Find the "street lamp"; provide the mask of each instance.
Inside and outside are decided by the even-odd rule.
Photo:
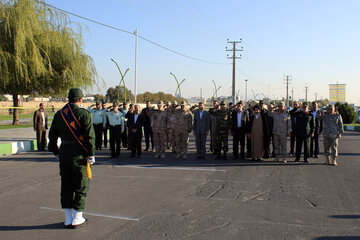
[[[179,82],[174,74],[170,72],[171,75],[175,78],[177,85],[178,85],[176,90],[175,92],[175,96],[178,94],[178,101],[180,101],[181,97],[181,91],[180,87],[181,85],[185,80],[184,78],[179,84]],[[178,93],[179,92],[179,95]]]
[[[123,83],[124,87],[124,102],[126,102],[126,91],[125,78],[124,80],[126,73],[131,69],[129,68],[128,67],[123,75],[122,72],[117,62],[112,58],[111,57],[111,61],[113,61],[116,65],[120,73],[121,77],[120,84],[119,82],[118,95],[118,99],[117,99],[119,102],[119,94],[121,83]]]
[[[219,86],[217,89],[215,81],[213,79],[212,81],[214,85],[214,89],[213,100],[215,100],[215,95],[217,100],[217,97],[218,99],[217,94],[218,90],[223,86]]]

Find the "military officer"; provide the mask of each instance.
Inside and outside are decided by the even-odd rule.
[[[96,140],[95,139],[96,150],[101,150],[102,148],[102,141],[103,123],[103,110],[100,109],[100,102],[96,102],[96,104],[93,104],[88,107],[88,110],[92,113],[94,130],[95,130],[95,134]],[[95,108],[92,107],[96,106],[95,107]]]
[[[225,161],[227,159],[228,143],[228,139],[229,131],[231,128],[232,123],[231,120],[231,116],[230,112],[226,107],[225,101],[220,102],[220,109],[214,112],[213,113],[216,119],[215,132],[215,137],[216,135],[215,142],[217,155],[216,159],[221,159],[221,154],[221,150],[223,150],[223,157],[222,157]]]
[[[295,117],[296,124],[295,128],[296,140],[296,157],[295,161],[297,162],[300,160],[302,147],[303,143],[304,145],[304,161],[305,163],[309,163],[308,159],[310,155],[310,140],[312,136],[313,138],[314,133],[315,123],[314,118],[312,113],[309,113],[309,109],[307,104],[308,103],[304,102],[301,109],[298,109],[300,110],[291,114]]]
[[[104,147],[107,148],[108,131],[109,127],[108,123],[109,121],[107,119],[107,114],[105,114],[108,110],[108,108],[106,106],[106,101],[102,101],[102,105],[103,117],[103,122],[107,122],[107,124],[103,129],[103,135],[104,143]]]
[[[167,130],[169,135],[169,139],[171,150],[172,152],[176,152],[176,146],[175,127],[176,129],[175,120],[176,120],[175,111],[178,106],[176,101],[173,101],[170,108],[169,107],[167,118]]]
[[[341,137],[342,133],[344,132],[343,127],[343,123],[341,115],[334,111],[334,105],[329,105],[325,114],[321,110],[319,118],[323,121],[324,152],[326,159],[326,163],[330,165],[337,165],[338,149],[338,141]]]
[[[210,127],[210,151],[216,154],[216,146],[215,142],[216,136],[216,120],[215,113],[219,108],[218,101],[216,100],[214,100],[212,104],[213,104],[213,107],[208,110],[208,111],[210,115],[211,124]]]
[[[176,145],[176,150],[177,154],[176,158],[180,158],[187,159],[187,154],[186,156],[189,140],[189,133],[191,133],[192,129],[192,116],[190,111],[186,109],[186,102],[182,100],[181,105],[181,109],[175,111],[175,123],[176,129],[175,127]]]
[[[118,102],[114,101],[116,102],[113,102],[113,106],[111,111],[106,112],[107,118],[109,122],[110,128],[110,142],[111,158],[115,158],[119,157],[120,153],[121,135],[124,131],[124,124],[125,126],[124,118],[124,114],[118,110]],[[103,124],[104,128],[107,125],[106,120]]]
[[[286,163],[287,149],[287,137],[289,137],[292,130],[291,125],[291,120],[286,110],[284,102],[279,102],[278,107],[279,108],[275,111],[269,112],[269,117],[270,115],[273,119],[273,141],[274,145],[275,161],[279,162],[279,158],[281,155],[283,163]]]
[[[65,228],[76,227],[85,223],[86,219],[82,217],[85,206],[85,200],[88,190],[89,180],[86,175],[86,171],[87,161],[92,165],[95,161],[94,153],[95,151],[95,134],[92,120],[92,116],[90,112],[80,107],[83,95],[79,88],[70,89],[68,96],[70,102],[65,105],[63,109],[58,111],[54,116],[52,124],[49,133],[49,144],[48,149],[60,160],[61,190],[61,205],[65,213]],[[57,143],[59,136],[61,139],[61,145],[59,150]]]
[[[146,109],[146,113],[152,120],[152,129],[154,140],[155,150],[157,153],[154,158],[165,158],[166,142],[167,117],[167,112],[164,111],[163,101],[159,101],[157,105],[158,109],[156,111],[153,107]]]

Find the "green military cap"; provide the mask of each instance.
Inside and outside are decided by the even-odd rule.
[[[113,103],[113,107],[118,106],[119,105],[117,101],[114,101]]]
[[[163,105],[163,101],[158,101],[158,104],[156,105]]]
[[[254,105],[253,108],[253,110],[257,109],[261,110],[260,109],[259,105]]]
[[[177,105],[177,101],[173,100],[175,101],[172,101],[172,105]]]
[[[264,104],[263,100],[261,100],[260,99],[259,104]]]
[[[103,98],[102,103],[102,104],[106,104],[106,102]]]
[[[83,93],[81,89],[79,88],[73,88],[69,90],[68,98],[83,97]]]
[[[281,100],[278,104],[278,106],[285,106],[285,103],[282,101]]]
[[[308,106],[308,104],[309,103],[305,102],[301,105],[304,107]]]
[[[334,105],[330,104],[327,106],[327,109],[332,108],[334,108]]]
[[[226,105],[225,101],[221,101],[220,105]]]
[[[242,105],[244,103],[240,100],[237,104]]]
[[[202,105],[203,103],[201,100],[198,104],[198,105]]]
[[[186,105],[186,102],[185,101],[181,101],[181,105]]]

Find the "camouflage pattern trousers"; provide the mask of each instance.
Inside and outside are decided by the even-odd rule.
[[[338,156],[338,138],[329,137],[325,137],[325,135],[323,140],[324,146],[324,154],[326,157],[331,156],[334,158]]]
[[[274,134],[273,140],[274,142],[274,152],[276,157],[282,156],[282,158],[286,158],[287,154],[287,138],[286,133],[282,133],[284,134]]]
[[[188,145],[189,141],[189,133],[187,132],[177,132],[175,133],[176,139],[176,152],[179,153],[186,154],[187,152]]]
[[[159,153],[164,153],[166,149],[166,146],[167,136],[166,132],[153,132],[153,136],[155,151]]]
[[[225,152],[229,151],[228,150],[228,132],[223,133],[221,132],[216,132],[215,134],[215,138],[214,140],[216,148],[214,149],[218,152],[220,152],[222,149]]]
[[[175,129],[168,129],[168,133],[170,146],[173,151],[177,150],[176,149],[176,140]]]

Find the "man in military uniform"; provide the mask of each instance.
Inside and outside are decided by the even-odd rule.
[[[181,101],[181,109],[175,111],[175,123],[176,129],[175,127],[176,145],[176,151],[177,155],[176,158],[180,158],[187,159],[187,154],[186,156],[189,140],[189,133],[191,133],[192,129],[192,116],[190,111],[186,109],[186,105],[185,101]]]
[[[151,118],[152,122],[152,130],[153,132],[155,149],[157,153],[154,158],[165,158],[166,142],[167,117],[167,112],[164,111],[163,102],[164,101],[159,101],[157,105],[159,109],[155,110],[154,107],[147,109],[146,114]]]
[[[227,108],[226,110],[226,105],[224,101],[223,100],[220,104],[220,109],[214,112],[213,113],[216,119],[216,123],[215,134],[216,137],[215,142],[217,155],[216,159],[221,159],[221,154],[221,150],[223,150],[223,157],[222,157],[225,161],[227,159],[228,143],[228,139],[229,131],[231,128],[231,123],[232,125],[230,112]]]
[[[213,102],[213,107],[208,110],[208,111],[210,115],[211,124],[210,131],[210,151],[216,154],[216,146],[215,142],[216,136],[216,120],[215,113],[219,108],[218,102],[219,101],[215,100]]]
[[[175,122],[176,118],[175,113],[176,109],[178,106],[176,101],[173,101],[170,108],[169,107],[167,118],[167,128],[171,150],[172,152],[176,152],[176,143],[175,130],[176,126]]]
[[[330,165],[337,165],[338,149],[338,141],[341,137],[342,133],[344,132],[343,127],[343,123],[341,115],[335,112],[333,105],[329,105],[325,114],[321,111],[319,114],[319,118],[323,121],[324,152],[326,159],[326,163]]]
[[[109,121],[107,119],[107,114],[105,114],[108,110],[108,108],[106,106],[106,101],[102,101],[103,120],[103,122],[107,122],[107,124],[103,129],[103,136],[104,144],[104,148],[107,148],[108,132],[109,127],[108,123]]]
[[[120,156],[121,135],[124,131],[124,124],[125,126],[124,118],[124,114],[118,110],[118,102],[114,101],[116,102],[113,102],[113,109],[110,111],[106,112],[107,118],[109,122],[110,130],[110,144],[111,156],[112,158],[116,158]],[[105,121],[103,124],[104,128],[105,127],[107,123]]]
[[[72,88],[68,93],[69,102],[64,108],[55,114],[53,120],[49,133],[49,151],[54,153],[60,162],[61,188],[61,205],[65,212],[65,227],[75,227],[83,224],[87,221],[82,215],[85,205],[85,200],[88,190],[89,179],[87,178],[86,171],[87,161],[92,165],[95,161],[94,153],[95,151],[95,134],[93,125],[91,112],[81,108],[83,94],[79,88]],[[57,143],[59,136],[61,139],[61,145],[59,150]]]
[[[273,119],[273,141],[274,145],[275,161],[279,162],[279,158],[281,155],[283,163],[286,163],[287,149],[287,137],[290,136],[290,132],[292,131],[291,124],[290,116],[288,114],[285,107],[285,103],[283,102],[279,102],[278,106],[278,110],[270,112],[269,113],[269,117],[270,115]]]
[[[310,157],[318,158],[319,150],[319,136],[322,132],[323,129],[322,122],[318,116],[320,111],[318,108],[318,103],[316,102],[312,102],[312,107],[310,112],[313,114],[315,122],[314,136],[311,138],[310,149]]]
[[[291,119],[292,131],[290,137],[290,154],[288,155],[293,156],[294,154],[295,145],[296,137],[295,132],[296,124],[296,120],[292,113],[294,113],[298,111],[300,106],[299,107],[299,102],[295,101],[293,103],[293,107],[289,112]]]
[[[103,110],[100,109],[100,102],[96,102],[96,104],[93,104],[88,107],[88,112],[89,110],[92,114],[96,140],[95,139],[96,150],[101,150],[102,148],[102,141],[103,123]],[[96,108],[92,108],[95,106],[96,106]]]
[[[304,161],[305,163],[309,163],[308,159],[310,155],[310,142],[311,136],[312,138],[314,134],[315,122],[312,113],[309,113],[309,109],[307,104],[308,103],[304,102],[302,108],[298,111],[291,114],[295,117],[296,125],[295,129],[296,139],[296,157],[295,161],[297,162],[300,160],[302,147],[303,143],[304,145]]]

